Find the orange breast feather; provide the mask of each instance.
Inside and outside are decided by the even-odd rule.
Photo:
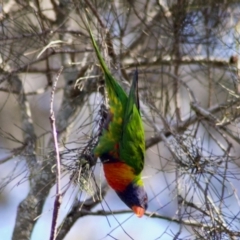
[[[122,162],[117,162],[113,163],[104,163],[103,166],[104,171],[108,184],[116,191],[120,191],[118,192],[124,191],[127,186],[133,181],[135,177],[134,173],[133,168],[129,166]]]

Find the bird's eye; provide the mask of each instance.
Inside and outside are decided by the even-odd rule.
[[[148,206],[148,205],[147,201],[144,206],[145,210],[147,210]]]
[[[143,201],[143,203],[145,210],[148,208],[148,197],[149,196],[145,195]]]

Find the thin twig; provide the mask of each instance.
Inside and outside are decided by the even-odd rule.
[[[54,240],[56,239],[57,227],[57,221],[59,213],[62,197],[60,185],[61,173],[61,166],[59,150],[58,146],[57,133],[55,122],[55,118],[53,109],[54,95],[56,88],[57,83],[61,73],[63,69],[63,67],[62,66],[53,84],[52,90],[51,92],[50,111],[50,123],[51,125],[53,138],[55,151],[56,163],[56,194],[55,199],[53,212],[53,216],[51,230],[50,240]]]

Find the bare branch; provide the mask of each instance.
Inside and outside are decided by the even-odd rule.
[[[64,68],[61,68],[56,79],[53,84],[51,95],[50,110],[50,121],[51,125],[55,151],[56,163],[56,193],[53,211],[53,215],[52,222],[50,240],[56,240],[57,223],[60,207],[62,201],[61,184],[60,186],[61,178],[61,167],[59,150],[57,138],[57,132],[55,122],[55,118],[53,108],[54,99],[54,95],[56,88],[58,80],[63,69]]]

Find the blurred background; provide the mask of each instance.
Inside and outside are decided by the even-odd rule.
[[[51,125],[49,121],[52,85],[58,79],[54,99],[54,108],[61,161],[61,191],[63,198],[57,223],[57,239],[71,240],[130,239],[240,239],[239,179],[240,175],[239,125],[240,115],[240,71],[239,50],[240,28],[240,2],[232,0],[195,0],[136,0],[109,1],[95,0],[1,0],[0,5],[0,187],[0,239],[36,240],[49,239],[56,193],[56,160]],[[100,161],[92,158],[92,151],[97,142],[102,120],[101,109],[105,103],[104,80],[83,21],[86,10],[89,16],[89,24],[111,71],[120,84],[128,91],[136,66],[139,72],[139,88],[141,112],[144,123],[147,148],[143,178],[149,201],[147,213],[140,220],[124,205],[113,190],[107,186]]]

